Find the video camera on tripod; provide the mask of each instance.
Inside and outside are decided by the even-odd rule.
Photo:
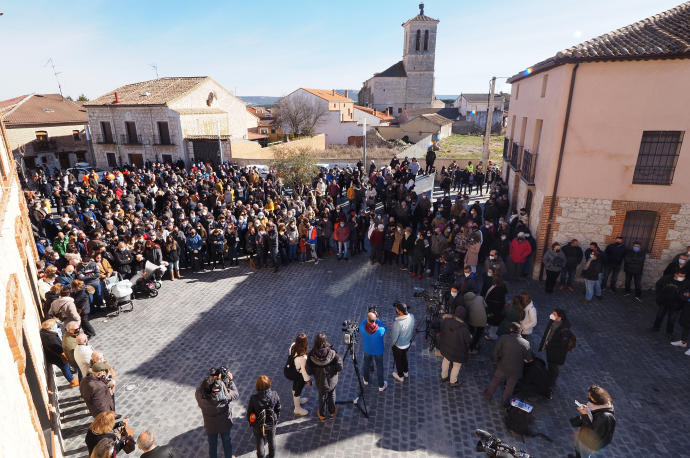
[[[440,331],[440,326],[441,314],[445,313],[445,295],[450,289],[450,284],[436,282],[432,285],[433,291],[426,290],[419,287],[414,287],[414,297],[420,297],[426,302],[425,325],[425,342],[429,344],[429,351],[431,352],[438,347],[438,335]]]
[[[495,436],[488,432],[480,429],[476,429],[475,434],[479,439],[476,448],[477,452],[484,452],[488,457],[497,458],[530,458],[530,455],[524,451],[516,448],[516,447],[507,445]]]
[[[357,321],[347,320],[342,323],[342,331],[344,334],[344,344],[350,345],[356,343],[358,339],[359,331],[359,324]],[[377,305],[369,306],[367,313],[373,312],[378,317]]]

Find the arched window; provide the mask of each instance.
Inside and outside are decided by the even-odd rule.
[[[430,31],[426,30],[424,36],[424,48],[423,46],[424,51],[428,51],[429,39],[429,32]]]
[[[416,51],[420,51],[421,37],[421,31],[419,30],[417,30],[416,34],[415,49]]]

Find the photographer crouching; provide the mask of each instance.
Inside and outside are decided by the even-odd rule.
[[[231,408],[230,403],[238,399],[239,394],[233,379],[233,375],[223,366],[219,368],[210,368],[209,376],[205,378],[195,392],[195,397],[202,413],[204,425],[208,438],[210,458],[217,458],[218,434],[223,444],[224,456],[228,458],[232,458],[231,429],[233,425]]]

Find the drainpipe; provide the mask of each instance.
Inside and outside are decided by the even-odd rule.
[[[574,90],[575,81],[579,63],[576,63],[572,70],[566,111],[563,125],[561,142],[559,152],[556,174],[553,187],[551,202],[549,208],[546,231],[544,239],[544,243],[543,254],[549,249],[549,240],[551,235],[553,218],[557,198],[557,194],[560,177],[565,145],[566,144],[568,127]],[[540,269],[539,280],[542,280],[544,271],[544,265],[542,261]]]

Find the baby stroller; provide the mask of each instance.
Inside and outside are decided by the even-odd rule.
[[[156,297],[158,294],[158,290],[161,286],[161,278],[166,269],[166,265],[158,266],[148,261],[147,260],[144,270],[136,274],[131,280],[134,285],[134,292],[135,296],[144,297]]]
[[[108,307],[115,310],[115,316],[119,315],[121,311],[132,311],[134,307],[132,299],[133,291],[132,287],[133,285],[130,280],[122,280],[121,276],[117,271],[112,276],[104,280],[106,295],[106,303]]]

